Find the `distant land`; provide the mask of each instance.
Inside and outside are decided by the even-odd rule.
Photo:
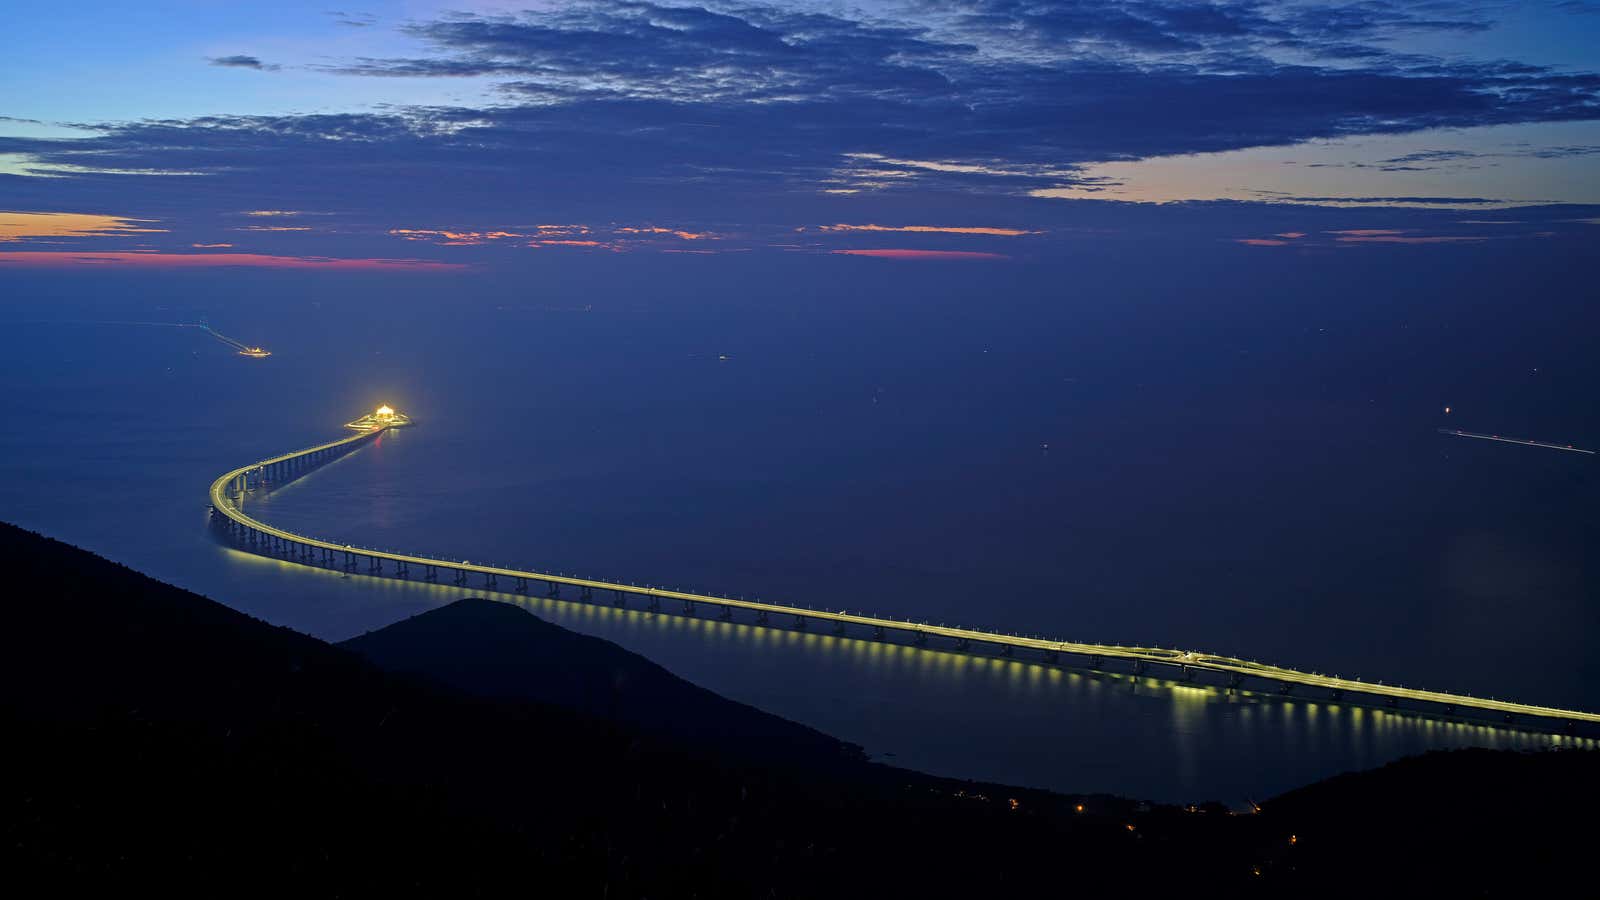
[[[988,896],[1006,892],[1299,896],[1466,893],[1499,896],[1543,885],[1587,883],[1591,830],[1584,825],[1600,798],[1600,756],[1592,751],[1434,753],[1307,786],[1239,815],[1207,802],[1184,808],[938,778],[865,761],[858,747],[710,693],[617,646],[551,625],[516,607],[470,597],[334,646],[248,616],[56,541],[0,523],[0,552],[8,587],[0,644],[8,763],[0,772],[0,860],[11,884],[48,884],[55,896],[97,889],[216,896],[244,894],[462,896],[520,893],[557,897],[695,897]]]

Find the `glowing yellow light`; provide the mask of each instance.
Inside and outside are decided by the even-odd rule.
[[[376,411],[375,416],[382,418],[392,418],[394,414],[394,410],[386,405],[381,405]]]

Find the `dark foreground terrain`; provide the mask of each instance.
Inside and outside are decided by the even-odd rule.
[[[61,543],[0,524],[0,557],[9,587],[0,634],[0,720],[7,759],[0,771],[0,866],[11,885],[39,885],[46,896],[97,888],[178,894],[626,897],[977,896],[1019,891],[1052,896],[1108,891],[1129,897],[1176,889],[1192,895],[1506,895],[1549,884],[1587,885],[1592,810],[1600,799],[1600,759],[1593,753],[1438,753],[1319,783],[1267,803],[1258,815],[1231,815],[1217,807],[1188,810],[939,779],[869,763],[851,746],[704,691],[609,643],[569,633],[509,606],[468,599],[336,647],[253,619]]]

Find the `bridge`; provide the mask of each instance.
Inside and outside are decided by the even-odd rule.
[[[806,629],[818,624],[838,635],[854,634],[883,642],[895,634],[922,648],[935,640],[953,650],[1100,668],[1114,662],[1137,675],[1155,671],[1188,682],[1202,681],[1237,689],[1275,689],[1279,694],[1378,704],[1436,715],[1495,714],[1510,724],[1520,717],[1574,732],[1579,723],[1600,723],[1600,713],[1571,710],[1345,678],[1197,651],[1075,642],[882,617],[859,612],[821,609],[718,596],[364,548],[292,533],[246,515],[242,504],[250,492],[278,487],[376,440],[389,431],[412,423],[386,406],[347,425],[355,434],[245,465],[219,476],[210,487],[212,523],[236,546],[248,552],[322,568],[435,584],[444,576],[460,587],[475,581],[485,590],[523,593],[540,586],[551,598],[560,598],[563,589],[576,589],[578,601],[595,602],[596,592],[622,607],[632,599],[659,613],[663,602],[677,604],[685,616],[715,609],[718,618],[732,621],[736,612],[756,626]]]

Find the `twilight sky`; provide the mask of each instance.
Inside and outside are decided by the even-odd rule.
[[[343,6],[287,0],[273,4],[22,2],[8,11],[0,71],[0,267],[255,267],[454,270],[525,266],[548,254],[675,253],[852,254],[903,262],[990,264],[1049,258],[1064,245],[1159,238],[1242,244],[1262,253],[1356,252],[1380,246],[1594,240],[1600,233],[1600,8],[1594,0],[1301,2],[1297,0],[1066,2],[999,0],[659,4],[643,2],[396,3]]]

